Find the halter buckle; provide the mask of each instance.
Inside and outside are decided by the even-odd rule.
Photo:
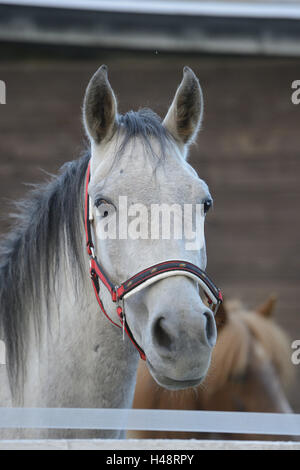
[[[117,306],[117,312],[120,319],[123,319],[125,316],[125,308],[124,301],[123,297],[121,300],[118,296],[116,300]]]
[[[90,248],[91,256],[92,259],[95,259],[95,251],[93,246],[88,247]]]

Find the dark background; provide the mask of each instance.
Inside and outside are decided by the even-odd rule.
[[[109,78],[119,100],[119,108],[121,112],[148,106],[163,117],[166,113],[177,86],[181,80],[183,65],[189,65],[200,79],[205,99],[205,115],[204,124],[196,145],[191,148],[190,159],[201,177],[208,183],[215,201],[214,208],[207,218],[206,231],[208,258],[208,272],[228,297],[241,298],[250,308],[254,308],[273,292],[279,296],[275,317],[290,335],[292,341],[300,338],[299,284],[300,278],[300,216],[300,174],[299,135],[300,107],[291,103],[291,83],[300,77],[300,58],[278,58],[166,54],[151,52],[99,51],[91,57],[88,51],[77,54],[70,49],[55,48],[51,50],[0,44],[0,79],[7,83],[7,105],[0,105],[0,217],[0,232],[5,232],[8,227],[7,213],[9,209],[9,201],[24,196],[28,189],[23,183],[39,182],[46,178],[41,169],[55,173],[64,162],[77,158],[83,148],[84,136],[81,123],[81,108],[84,91],[90,77],[102,62],[109,66]],[[300,365],[295,367],[296,381],[290,393],[291,404],[295,412],[300,412]]]

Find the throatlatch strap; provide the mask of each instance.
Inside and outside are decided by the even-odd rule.
[[[111,323],[119,328],[121,328],[121,326],[114,322],[107,313],[103,305],[99,295],[100,291],[100,287],[98,277],[94,270],[92,268],[90,272],[91,274],[92,284],[93,286],[96,298],[101,309],[104,314]]]
[[[114,302],[116,301],[116,294],[113,283],[110,280],[106,275],[103,269],[99,263],[95,255],[94,257],[90,259],[90,263],[91,267],[99,278],[109,291],[111,295]]]
[[[145,353],[135,340],[124,315],[121,307],[117,307],[117,313],[119,317],[122,326],[119,325],[110,318],[105,309],[99,295],[100,291],[100,286],[98,277],[95,271],[91,268],[91,275],[92,283],[97,301],[102,311],[108,320],[114,325],[120,329],[124,328],[125,333],[126,333],[131,341],[138,351],[140,355],[141,359],[146,360]],[[125,324],[124,321],[124,316],[125,318]]]

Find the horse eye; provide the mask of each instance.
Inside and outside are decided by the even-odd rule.
[[[111,204],[104,199],[102,198],[100,198],[95,201],[95,206],[103,219],[109,215],[109,209],[111,205]]]
[[[204,213],[206,214],[208,212],[212,205],[212,200],[208,199],[209,200],[204,201]]]

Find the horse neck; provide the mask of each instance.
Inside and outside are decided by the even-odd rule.
[[[76,266],[68,260],[66,254],[62,252],[56,279],[58,298],[53,297],[48,305],[45,300],[42,304],[43,311],[41,317],[50,319],[42,324],[40,339],[37,345],[33,323],[31,327],[27,367],[27,378],[24,389],[24,406],[73,407],[114,407],[130,407],[133,397],[135,376],[138,358],[136,353],[128,340],[122,341],[121,331],[110,323],[101,312],[96,300],[89,275],[88,258],[84,258],[84,275],[76,285],[74,281],[74,270]],[[102,299],[110,315],[114,315],[112,301],[104,294],[106,289],[102,288]],[[84,234],[83,229],[81,235],[84,242]]]

